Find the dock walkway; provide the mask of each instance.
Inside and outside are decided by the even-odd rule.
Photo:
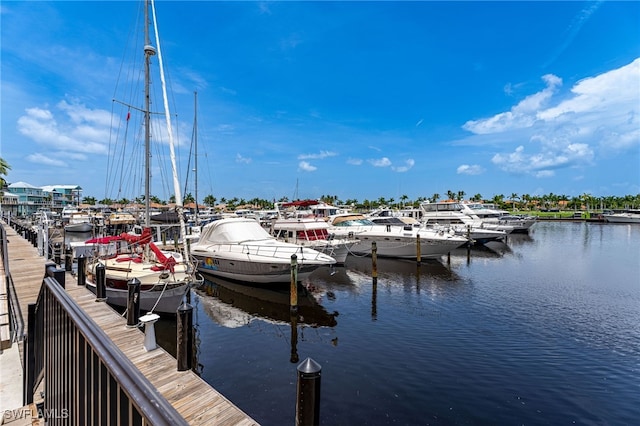
[[[108,336],[158,391],[190,425],[237,425],[241,426],[258,425],[256,421],[242,411],[192,371],[177,371],[177,360],[160,347],[151,351],[146,351],[144,347],[144,334],[139,329],[126,327],[126,319],[105,303],[96,303],[94,294],[81,285],[77,285],[76,277],[66,273],[66,292],[78,305]],[[38,255],[37,250],[10,227],[2,223],[5,228],[8,240],[9,267],[15,286],[25,324],[28,304],[36,302],[44,274],[46,261]],[[22,369],[22,363],[18,366],[5,361],[13,350],[12,360],[16,360],[15,347],[2,352],[1,361],[3,368],[0,378],[0,401],[3,401],[1,410],[13,410],[21,407],[5,406],[5,394],[9,392],[22,396],[22,373],[18,381],[15,375],[5,376],[5,364]],[[22,345],[20,344],[20,360],[22,360]]]

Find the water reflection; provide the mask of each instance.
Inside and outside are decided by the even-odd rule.
[[[202,287],[197,290],[198,294],[202,295],[201,301],[204,312],[213,320],[224,327],[233,328],[244,326],[255,320],[259,319],[281,323],[291,323],[289,286],[260,287],[218,278],[208,277]],[[327,312],[317,301],[312,292],[303,286],[299,286],[298,293],[298,309],[295,318],[297,323],[318,327],[334,327],[337,323],[336,318],[337,314]]]

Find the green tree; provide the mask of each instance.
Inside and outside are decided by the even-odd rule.
[[[83,203],[91,205],[95,205],[96,204],[96,200],[95,197],[90,196],[86,196],[84,197],[83,198]]]
[[[217,199],[213,196],[209,194],[210,195],[205,196],[203,200],[203,203],[208,206],[210,207],[214,207]]]
[[[183,205],[186,204],[193,203],[195,202],[195,198],[194,197],[191,193],[186,193],[183,199]]]
[[[4,188],[6,185],[6,181],[3,177],[3,176],[7,176],[9,170],[11,170],[11,166],[4,159],[0,157],[0,188]]]

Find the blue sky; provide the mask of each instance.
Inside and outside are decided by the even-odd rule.
[[[640,193],[640,2],[255,2],[158,2],[156,6],[162,54],[168,78],[181,181],[193,194],[193,165],[187,165],[194,126],[194,91],[198,91],[198,194],[223,198],[315,198],[330,194],[342,199],[414,198],[452,191],[491,198],[497,194],[627,195]],[[37,185],[80,184],[86,197],[132,198],[142,194],[140,165],[131,158],[122,168],[110,147],[117,146],[112,123],[123,123],[118,91],[125,86],[123,58],[142,54],[131,45],[139,6],[136,2],[1,2],[1,155],[12,167],[6,180]],[[152,194],[166,200],[172,194],[166,138],[156,137],[159,147],[154,149]],[[129,134],[140,133],[139,121],[131,120]],[[121,168],[135,171],[135,176],[115,176]],[[159,93],[160,79],[154,76],[154,93]],[[154,98],[154,108],[161,108],[161,98]]]

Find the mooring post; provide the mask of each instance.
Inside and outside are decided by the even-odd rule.
[[[85,269],[86,265],[86,258],[83,253],[78,257],[77,276],[77,285],[83,285],[83,287],[86,283],[86,273]]]
[[[417,261],[417,265],[420,265],[421,263],[421,241],[420,234],[417,234],[416,245]]]
[[[127,327],[131,328],[133,327],[137,327],[140,314],[140,279],[134,278],[129,280],[127,284],[128,291],[127,310]]]
[[[101,262],[95,266],[95,271],[96,297],[96,301],[101,302],[106,301],[106,271],[105,267]]]
[[[296,411],[296,426],[319,425],[320,392],[321,382],[321,366],[309,357],[296,367],[298,372]]]
[[[298,270],[297,263],[297,257],[295,253],[291,255],[291,271],[290,294],[290,311],[293,313],[297,312],[298,306],[297,281],[297,274]]]
[[[291,313],[290,317],[291,329],[291,344],[290,363],[297,363],[299,360],[299,356],[297,351],[298,335],[298,331],[297,327],[298,321],[298,317],[296,313]]]
[[[55,242],[57,243],[54,243],[54,260],[56,265],[61,265],[61,245],[59,242]]]
[[[72,250],[70,246],[66,246],[65,251],[65,271],[69,272],[72,271],[72,263],[73,259]]]
[[[377,265],[377,245],[375,241],[372,241],[371,247],[372,246],[371,252],[372,254],[372,277],[375,284],[377,281],[378,276]]]
[[[190,304],[182,303],[177,310],[177,367],[178,371],[185,371],[192,368],[193,350],[193,329],[192,324],[193,308]]]

